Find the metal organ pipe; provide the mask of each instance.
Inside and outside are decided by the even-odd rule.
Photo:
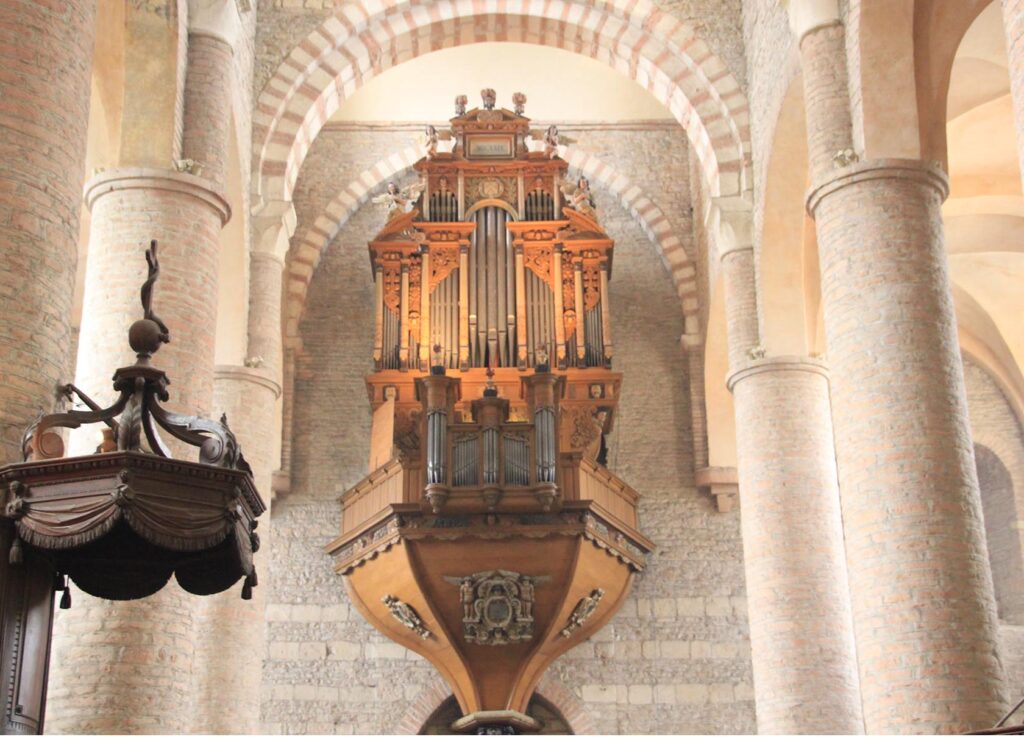
[[[535,412],[537,478],[537,482],[555,482],[555,424],[554,409],[550,407],[538,407]]]

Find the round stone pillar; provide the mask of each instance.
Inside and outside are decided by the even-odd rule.
[[[729,366],[732,371],[749,361],[749,352],[760,344],[756,302],[754,254],[752,245],[747,245],[728,249],[721,257],[721,267],[724,290]]]
[[[962,732],[992,726],[1004,710],[1001,667],[997,655],[997,622],[985,540],[940,210],[948,191],[947,176],[936,166],[909,160],[872,160],[836,169],[809,194],[808,210],[816,220],[825,329],[832,376],[832,402],[853,611],[867,731],[871,733],[918,732]]]
[[[820,361],[799,357],[755,359],[730,375],[728,385],[735,398],[739,490],[758,732],[762,734],[813,733],[859,734],[864,728],[861,708],[833,445],[827,371]]]
[[[250,258],[249,316],[248,329],[248,356],[262,358],[262,365],[279,381],[283,371],[282,363],[283,359],[281,319],[282,291],[284,263],[277,254],[254,251]]]
[[[0,4],[0,26],[5,37],[0,49],[0,150],[4,165],[0,168],[0,406],[0,465],[21,460],[21,435],[41,410],[53,411],[57,385],[71,379],[73,340],[70,324],[75,277],[93,48],[95,0],[68,0],[58,3],[35,0],[13,0]]]
[[[210,33],[193,30],[189,34],[187,72],[184,97],[184,126],[182,144],[182,157],[194,160],[202,165],[201,174],[219,189],[224,189],[228,162],[229,128],[232,119],[230,98],[233,49],[227,41]]]
[[[160,276],[153,303],[154,311],[169,327],[171,339],[154,360],[171,377],[169,409],[180,412],[210,416],[213,409],[214,359],[219,231],[230,214],[226,201],[209,181],[193,175],[155,169],[125,168],[107,171],[93,178],[86,187],[86,201],[91,210],[90,256],[88,262],[76,384],[104,405],[114,399],[110,379],[114,370],[135,360],[126,342],[128,325],[141,314],[138,289],[146,277],[145,246],[153,237],[159,241]],[[195,705],[195,603],[173,580],[156,595],[134,602],[106,602],[76,591],[74,606],[56,621],[53,650],[52,687],[48,727],[55,731],[149,733],[191,731]],[[173,448],[182,458],[195,459],[198,449],[177,445]]]
[[[215,404],[218,413],[224,412],[252,469],[256,487],[268,508],[259,520],[260,551],[254,557],[260,580],[250,601],[241,599],[242,580],[228,591],[200,599],[197,615],[196,666],[194,671],[197,684],[195,725],[205,731],[216,733],[260,734],[262,664],[266,655],[265,620],[265,596],[267,589],[270,534],[271,478],[277,464],[277,438],[275,416],[280,387],[267,369],[238,366],[217,366],[215,381]]]

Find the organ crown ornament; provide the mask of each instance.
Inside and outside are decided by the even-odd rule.
[[[342,531],[327,549],[364,614],[381,632],[432,661],[447,678],[464,715],[451,729],[490,728],[540,729],[524,712],[539,678],[556,657],[595,633],[618,609],[652,545],[637,529],[638,494],[604,465],[604,437],[612,429],[622,377],[611,369],[614,354],[609,293],[614,243],[601,226],[590,182],[557,155],[563,139],[555,126],[535,132],[524,115],[526,96],[516,92],[509,110],[498,105],[495,90],[484,89],[480,108],[468,109],[465,96],[456,97],[456,116],[445,126],[427,126],[414,185],[391,184],[373,200],[387,208],[386,222],[368,247],[376,299],[371,374],[365,379],[374,414],[369,475],[342,495]]]

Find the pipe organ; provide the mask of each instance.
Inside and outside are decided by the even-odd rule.
[[[380,631],[432,661],[449,682],[464,714],[452,730],[511,729],[530,732],[543,728],[525,713],[525,707],[548,663],[598,629],[619,607],[652,545],[637,529],[637,493],[604,466],[604,434],[611,432],[622,376],[612,371],[613,341],[608,289],[614,244],[600,225],[586,178],[567,179],[568,164],[557,155],[557,128],[535,132],[521,110],[526,97],[518,94],[514,112],[496,107],[493,90],[483,90],[483,106],[466,112],[463,102],[444,136],[453,143],[450,152],[438,151],[438,130],[428,125],[427,155],[414,165],[421,181],[403,190],[392,184],[375,201],[389,208],[386,223],[369,245],[375,300],[373,369],[366,382],[373,412],[370,475],[342,496],[342,535],[328,547],[357,607]]]

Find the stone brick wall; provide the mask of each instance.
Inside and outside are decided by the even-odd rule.
[[[619,615],[598,636],[556,661],[547,679],[577,697],[599,732],[749,732],[755,729],[738,513],[717,514],[712,501],[693,487],[689,400],[685,362],[677,341],[684,328],[678,297],[656,247],[610,193],[597,190],[602,221],[617,241],[615,272],[611,283],[617,370],[626,374],[617,429],[609,440],[609,465],[642,493],[641,528],[660,546]],[[322,548],[340,529],[339,493],[366,474],[370,415],[362,379],[371,366],[373,289],[364,245],[382,224],[382,212],[366,205],[351,218],[327,251],[312,281],[301,331],[305,354],[296,383],[292,493],[275,506],[268,616],[269,657],[264,666],[263,727],[269,731],[393,731],[418,694],[436,678],[428,663],[377,635],[348,604],[342,579],[334,574]],[[389,152],[405,147],[413,132],[327,129],[314,145],[297,187],[298,235],[348,179]],[[684,242],[691,244],[687,177],[672,177],[672,168],[687,171],[686,144],[666,131],[608,131],[575,134],[581,147],[593,145],[632,175],[642,171],[660,207],[685,225]]]

